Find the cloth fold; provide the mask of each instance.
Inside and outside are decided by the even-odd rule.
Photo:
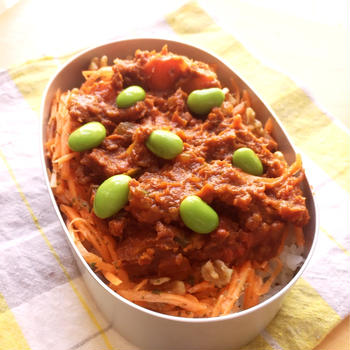
[[[36,349],[66,350],[71,349],[87,350],[110,349],[120,350],[137,348],[122,338],[104,318],[91,299],[78,271],[48,196],[40,163],[39,137],[40,132],[39,108],[44,87],[53,74],[69,56],[57,58],[46,57],[0,71],[0,128],[1,132],[0,147],[0,204],[1,210],[0,245],[0,349],[9,350]],[[210,16],[195,2],[190,2],[167,16],[165,21],[144,28],[144,32],[154,33],[156,28],[161,28],[162,34],[199,45],[215,53],[234,66],[273,108],[301,153],[308,178],[313,186],[321,217],[319,240],[314,256],[306,272],[286,297],[278,315],[264,331],[252,342],[242,349],[249,350],[277,349],[290,350],[311,350],[349,313],[350,297],[348,289],[344,282],[349,280],[350,241],[347,235],[349,200],[350,140],[349,133],[325,113],[292,79],[263,64],[246,49],[238,40],[218,26]]]

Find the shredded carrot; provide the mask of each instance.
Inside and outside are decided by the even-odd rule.
[[[221,310],[223,302],[224,302],[225,298],[224,294],[220,294],[218,298],[217,297],[217,301],[213,308],[211,313],[211,317],[216,317],[220,315],[221,314]]]
[[[233,128],[236,129],[241,129],[242,127],[242,118],[240,114],[236,114],[233,119]]]
[[[271,287],[272,284],[281,271],[283,266],[281,259],[277,257],[272,260],[273,261],[276,263],[276,266],[269,278],[261,287],[259,292],[261,296],[262,295],[267,293]]]
[[[68,144],[68,138],[71,131],[71,118],[67,108],[67,103],[71,93],[67,93],[69,94],[61,95],[62,102],[60,105],[58,113],[60,113],[60,117],[62,118],[62,123],[60,136],[61,140],[61,156],[62,156],[71,152],[71,151]]]
[[[113,262],[118,260],[118,257],[116,251],[116,243],[114,239],[111,235],[104,235],[103,234],[102,239],[106,246]]]
[[[277,251],[277,255],[280,255],[282,252],[284,248],[286,239],[288,235],[288,227],[286,227],[283,232],[281,240],[279,247]]]
[[[157,293],[149,291],[141,290],[143,291],[124,290],[120,290],[119,293],[124,297],[132,301],[144,301],[154,303],[166,303],[177,306],[185,310],[196,312],[201,312],[206,311],[207,307],[205,304],[199,302],[197,299],[193,300],[193,298],[189,298],[188,295],[183,296],[174,294],[161,292]]]
[[[188,292],[192,294],[198,293],[201,292],[206,291],[209,289],[211,290],[216,287],[211,283],[206,281],[203,281],[195,285],[188,289]]]
[[[230,284],[229,284],[226,296],[222,306],[222,315],[226,315],[230,313],[235,303],[236,303],[240,296],[245,286],[245,283],[249,273],[252,268],[251,265],[251,261],[247,261],[241,268],[238,274],[238,278],[236,277],[234,281],[232,277]]]
[[[301,156],[297,153],[295,162],[288,168],[285,171],[282,175],[276,178],[269,178],[256,176],[248,174],[242,171],[242,176],[248,178],[246,179],[251,179],[251,181],[257,181],[261,183],[265,184],[266,188],[272,188],[277,186],[287,179],[289,177],[295,174],[299,171],[300,171],[302,167]]]
[[[60,135],[62,131],[62,121],[63,121],[60,114],[58,110],[60,103],[60,99],[61,95],[60,91],[57,91],[57,92],[54,99],[51,111],[51,118],[55,117],[56,126],[55,135],[55,150],[53,155],[52,156],[52,160],[58,159],[61,155],[61,148]]]
[[[132,289],[135,291],[138,291],[142,289],[148,282],[148,279],[144,279]]]
[[[234,107],[233,111],[233,115],[242,114],[244,113],[246,109],[246,104],[244,100],[243,102],[242,102]]]
[[[117,276],[113,273],[108,271],[102,271],[103,274],[107,280],[111,283],[116,286],[120,285],[122,282],[122,280]]]
[[[294,229],[296,238],[296,242],[298,247],[303,247],[305,244],[305,239],[304,235],[303,230],[301,227],[295,226]]]
[[[260,276],[256,275],[255,271],[254,269],[250,269],[248,274],[245,292],[244,294],[243,305],[243,309],[247,309],[256,305],[259,303],[259,292],[261,288],[262,282],[262,280]]]
[[[93,267],[96,271],[100,271],[116,273],[117,272],[114,266],[111,264],[104,262],[101,257],[97,256],[97,255],[86,250],[86,249],[80,241],[76,240],[75,243],[79,251],[89,265]]]
[[[65,195],[66,189],[66,185],[65,183],[60,177],[56,176],[56,184],[54,194],[55,192],[56,197],[60,197],[60,195]],[[67,201],[67,199],[63,202],[66,203]],[[56,174],[57,174],[56,170],[55,173]],[[68,197],[64,197],[66,198]]]
[[[268,119],[265,124],[264,129],[267,133],[271,135],[273,130],[273,123],[272,118],[268,118]]]
[[[234,79],[232,77],[230,80],[233,87],[234,93],[235,98],[236,98],[238,104],[240,101],[240,90],[238,85]]]
[[[80,231],[85,238],[87,240],[92,243],[94,247],[99,253],[104,260],[110,262],[112,261],[111,257],[105,243],[96,235],[95,231],[92,226],[88,223],[83,221],[77,221],[73,223]],[[61,205],[60,208],[65,215],[67,216],[70,221],[74,220],[76,218],[80,217],[79,213],[71,207],[65,205]]]
[[[242,92],[242,99],[245,103],[246,108],[247,107],[251,107],[251,101],[250,96],[247,90],[244,89]]]
[[[67,154],[66,154],[57,159],[52,162],[52,163],[56,163],[61,164],[70,160],[76,156],[77,154],[76,152],[72,152]]]

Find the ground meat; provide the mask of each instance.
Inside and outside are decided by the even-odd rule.
[[[191,267],[188,259],[180,252],[179,245],[174,239],[176,230],[172,229],[171,226],[166,226],[160,222],[154,225],[147,225],[138,223],[134,221],[129,220],[124,229],[124,237],[118,246],[117,250],[118,256],[122,263],[130,275],[135,278],[145,276],[160,277],[164,276],[176,279],[184,280],[191,274]]]
[[[213,108],[207,116],[199,118],[189,112],[186,101],[189,92],[197,88],[222,87],[213,70],[206,64],[197,62],[169,53],[164,49],[161,53],[137,51],[134,58],[126,60],[117,59],[107,81],[87,81],[79,91],[73,94],[68,104],[69,113],[74,120],[82,124],[91,121],[99,121],[107,127],[107,137],[100,146],[82,153],[79,167],[76,171],[77,179],[84,185],[90,181],[90,187],[95,188],[108,177],[125,172],[133,177],[129,184],[129,204],[118,214],[106,220],[105,228],[116,238],[119,262],[132,278],[137,279],[145,276],[157,278],[166,277],[181,281],[200,276],[201,267],[208,261],[221,261],[228,269],[242,264],[248,259],[262,262],[276,255],[287,223],[303,226],[308,222],[309,216],[299,184],[304,178],[303,170],[284,178],[273,187],[264,179],[277,178],[286,173],[288,165],[277,153],[277,144],[269,134],[265,132],[252,109],[246,109],[243,101],[239,107],[240,114],[234,113],[239,101],[228,93],[222,106]],[[220,219],[218,228],[207,235],[199,235],[185,227],[179,215],[179,205],[187,195],[197,195],[212,206],[218,214]],[[184,151],[173,160],[163,160],[152,154],[144,144],[153,130],[163,128],[176,133],[184,142]],[[231,162],[232,152],[241,147],[250,147],[259,157],[265,169],[262,177],[252,176],[233,166]],[[115,106],[114,99],[122,89],[131,85],[141,85],[146,91],[146,98],[129,108],[121,109]]]

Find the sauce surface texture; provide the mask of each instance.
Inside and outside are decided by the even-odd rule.
[[[57,94],[48,127],[47,157],[51,160],[51,181],[54,193],[68,224],[78,217],[71,229],[85,259],[98,271],[102,271],[107,283],[121,294],[144,306],[162,312],[183,316],[183,309],[192,317],[211,316],[219,292],[230,283],[230,278],[223,282],[227,270],[237,274],[248,262],[251,269],[261,267],[279,254],[288,230],[292,227],[298,231],[308,223],[309,216],[304,197],[299,185],[305,176],[299,159],[292,165],[287,164],[267,126],[263,127],[256,116],[247,93],[236,88],[222,86],[213,69],[207,64],[171,53],[164,47],[161,52],[138,50],[131,59],[115,59],[113,66],[103,65],[83,72],[86,80],[81,87],[68,92]],[[98,218],[93,211],[93,201],[97,189],[106,179],[119,174],[130,175],[128,200],[125,206],[115,214],[105,219]],[[194,232],[185,225],[180,216],[180,205],[187,196],[197,196],[217,213],[219,220],[217,227],[211,232],[204,234]],[[80,152],[71,152],[65,140],[72,132],[88,122],[99,122],[106,128],[106,136],[99,146]],[[193,307],[170,304],[174,308],[167,310],[165,299],[154,303],[148,295],[142,299],[127,293],[140,283],[144,283],[142,290],[151,291],[155,295],[169,293],[206,300],[206,311],[193,311]],[[147,145],[148,138],[154,130],[166,130],[178,136],[184,144],[172,159],[164,159],[151,152]],[[219,87],[225,94],[224,101],[206,114],[197,115],[188,108],[187,98],[192,91]],[[263,167],[263,175],[257,176],[245,172],[231,162],[233,153],[239,148],[249,148],[257,155]],[[125,108],[117,107],[116,100],[119,94],[130,86],[140,86],[145,92],[145,98],[136,98],[132,105]],[[203,299],[192,287],[207,284],[206,294]],[[106,266],[92,256],[101,257]],[[113,280],[112,274],[120,281]],[[215,271],[219,276],[215,281]],[[261,284],[266,281],[261,276]]]

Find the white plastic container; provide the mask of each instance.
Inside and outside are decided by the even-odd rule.
[[[41,112],[42,132],[42,162],[48,188],[55,210],[65,232],[69,243],[85,282],[94,299],[102,312],[120,334],[133,343],[143,349],[182,350],[237,349],[250,341],[260,333],[274,317],[280,308],[283,297],[303,273],[310,259],[315,245],[318,228],[318,223],[315,204],[311,190],[306,179],[301,186],[307,199],[307,205],[310,215],[310,221],[304,229],[305,239],[305,262],[293,279],[277,294],[253,308],[234,314],[211,318],[190,319],[170,316],[154,312],[139,306],[125,299],[105,285],[91,269],[79,253],[72,240],[59,210],[49,184],[47,173],[47,163],[44,153],[45,131],[50,111],[51,102],[57,89],[65,90],[80,86],[83,81],[82,71],[87,68],[91,59],[96,56],[107,55],[110,59],[131,57],[137,49],[158,51],[167,43],[169,51],[211,64],[215,64],[218,77],[224,86],[230,86],[230,79],[233,77],[241,89],[247,89],[250,95],[253,107],[263,124],[270,116],[274,122],[273,135],[277,142],[287,161],[291,164],[295,159],[295,151],[285,131],[272,111],[243,79],[229,66],[216,56],[196,47],[180,42],[162,39],[140,38],[111,42],[85,51],[74,57],[59,70],[49,83],[44,94]]]

